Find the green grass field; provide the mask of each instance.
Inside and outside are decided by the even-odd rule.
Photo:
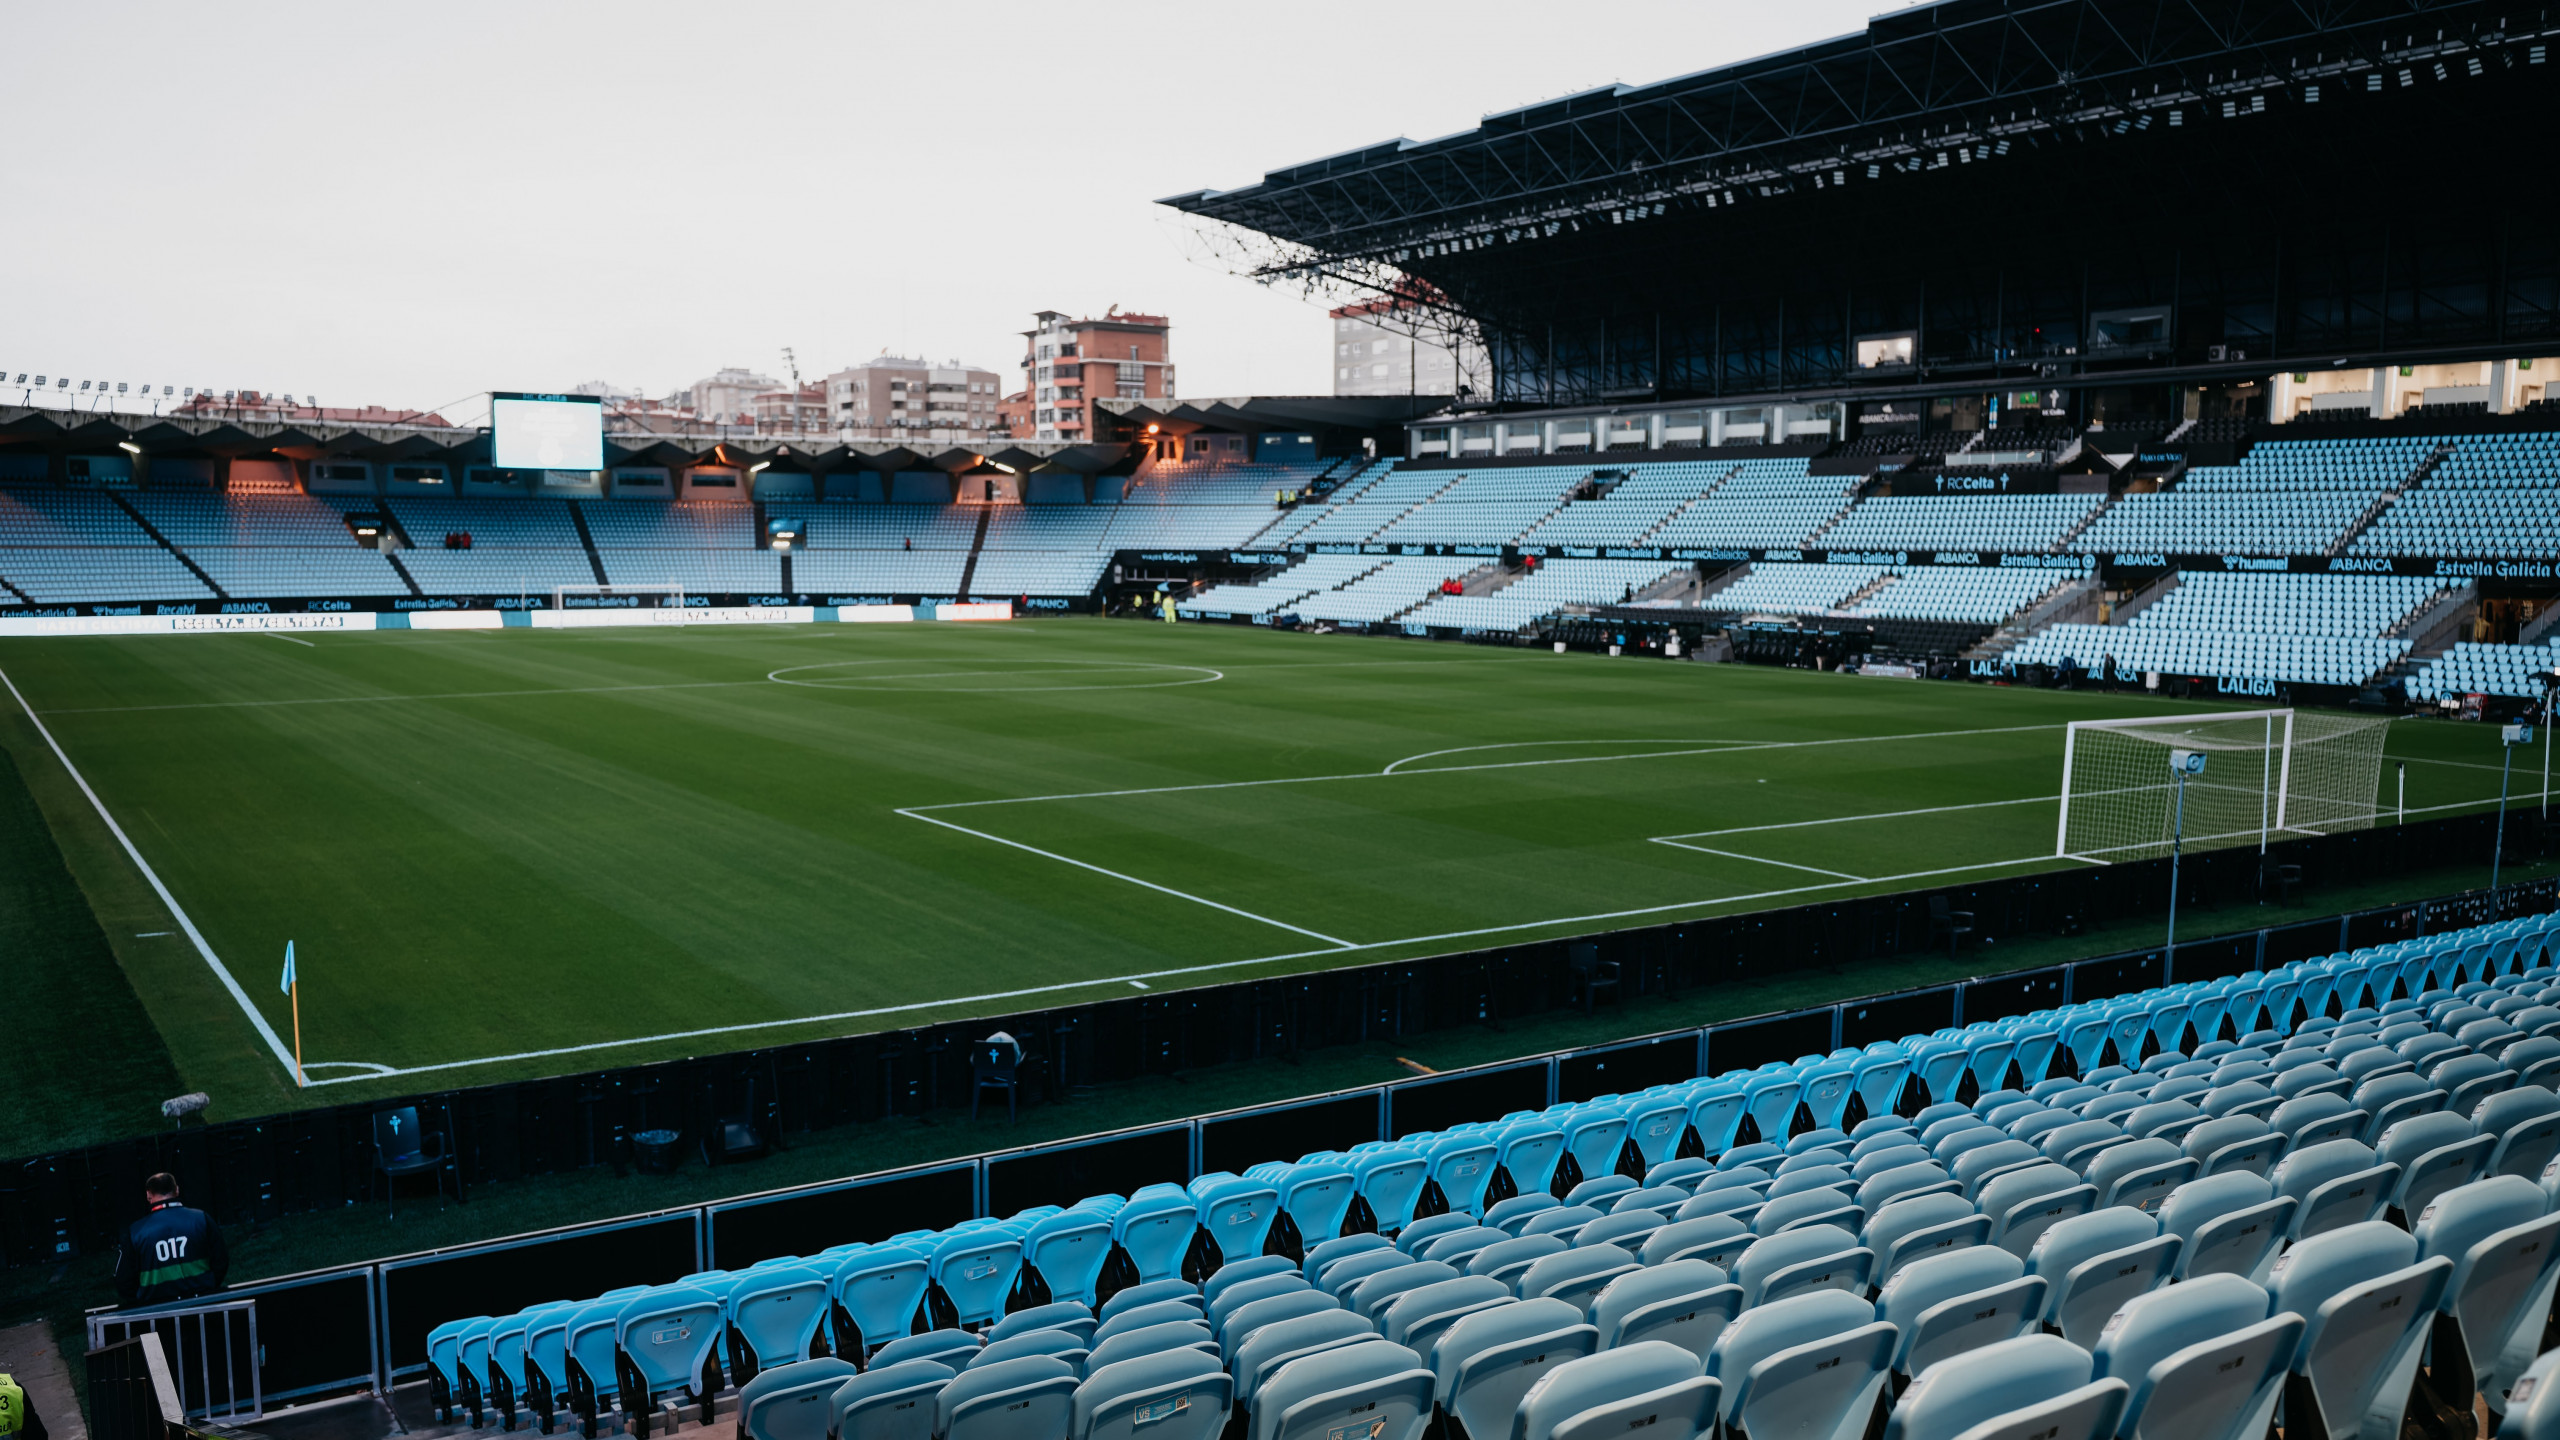
[[[289,1046],[293,1015],[276,982],[285,941],[297,943],[313,1103],[550,1073],[1673,919],[2052,868],[2065,721],[2195,710],[2127,695],[2065,694],[1212,627],[1069,620],[1011,625],[187,636],[5,642],[0,665],[36,719],[5,694],[4,740],[179,1078],[237,1116],[295,1105],[291,1076],[243,1005]],[[2388,753],[2408,760],[2411,813],[2495,800],[2496,730],[2417,721],[2393,725]],[[55,756],[47,731],[186,917],[174,916]],[[0,1117],[0,1154],[52,1144],[58,1120]]]

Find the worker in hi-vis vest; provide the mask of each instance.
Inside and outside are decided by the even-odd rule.
[[[120,1300],[127,1305],[157,1304],[221,1291],[227,1271],[228,1256],[218,1229],[206,1214],[179,1203],[179,1186],[174,1176],[160,1172],[144,1182],[149,1213],[129,1224],[116,1252],[115,1279]]]
[[[31,1399],[10,1374],[0,1373],[0,1436],[13,1440],[47,1440],[46,1428],[34,1409]]]

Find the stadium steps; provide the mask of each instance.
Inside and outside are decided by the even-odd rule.
[[[2419,487],[2428,475],[2454,452],[2455,442],[2448,440],[2420,460],[2410,473],[2377,496],[2374,500],[2323,553],[2333,557],[2348,554],[2349,547],[2407,493]]]
[[[572,499],[567,503],[573,525],[594,577],[595,583],[602,585],[610,584],[601,555],[587,521],[581,500]]]
[[[1748,562],[1734,565],[1722,572],[1705,580],[1698,589],[1691,603],[1701,608],[1711,608],[1708,603],[1710,598],[1746,577],[1753,567]]]
[[[1811,530],[1800,543],[1807,548],[1814,548],[1822,536],[1835,527],[1856,507],[1859,491],[1854,489],[1844,496],[1841,508]]]
[[[413,597],[424,598],[425,593],[409,570],[399,558],[396,549],[385,549],[379,552],[396,574]]]
[[[1833,614],[1845,613],[1853,610],[1885,589],[1900,577],[1892,571],[1887,571],[1866,585],[1846,597],[1833,607]]]
[[[2383,632],[2386,637],[2408,639],[2412,647],[2407,658],[2409,662],[2431,661],[2446,652],[2455,643],[2469,637],[2480,597],[2476,581],[2438,591],[2429,603],[2416,609]]]
[[[2162,443],[2174,442],[2182,439],[2200,423],[2197,419],[2187,419],[2182,421],[2162,438]]]
[[[2513,644],[2530,645],[2547,643],[2556,625],[2560,625],[2560,605],[2547,606],[2535,619],[2522,626]]]
[[[2071,547],[2083,533],[2096,523],[2100,517],[2108,513],[2116,501],[2116,497],[2110,495],[2078,522],[2067,529],[2063,534],[2045,553],[2069,553]]]
[[[5,577],[0,577],[0,591],[5,591],[24,603],[34,603],[26,593],[7,581]]]
[[[1372,531],[1359,538],[1364,543],[1374,541],[1377,537],[1434,502],[1466,478],[1467,472],[1463,470],[1455,470],[1449,473],[1451,478],[1440,487],[1411,506],[1400,512]]]
[[[104,491],[107,498],[127,515],[152,541],[164,549],[190,572],[218,599],[227,600],[231,598],[190,556],[169,540],[155,527],[119,491]]]
[[[1964,660],[1986,660],[1995,658],[2038,631],[2059,623],[2097,623],[2103,592],[2094,576],[2072,576],[2055,585],[1960,655]],[[2154,587],[2162,594],[2175,583],[2173,576],[2165,586]],[[2121,624],[2127,612],[2120,610],[2114,623]],[[2150,594],[2140,602],[2145,606],[2158,595]]]
[[[1522,577],[1509,575],[1498,561],[1477,567],[1458,577],[1463,595],[1471,596],[1494,593]],[[1445,597],[1436,587],[1408,605],[1388,614],[1385,623],[1399,623],[1424,606]]]
[[[1636,544],[1649,543],[1659,532],[1696,506],[1715,494],[1741,470],[1741,464],[1737,463],[1713,480],[1697,494],[1673,509],[1659,521],[1636,538]]]
[[[972,543],[957,588],[957,598],[964,601],[970,599],[974,577],[984,550],[993,511],[993,506],[981,506],[977,515]]]

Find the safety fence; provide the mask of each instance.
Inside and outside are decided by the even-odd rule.
[[[221,1305],[250,1307],[256,1372],[236,1383],[268,1406],[395,1384],[422,1372],[428,1330],[460,1315],[509,1313],[535,1303],[797,1254],[1051,1204],[1326,1150],[1801,1056],[2184,981],[2243,973],[2314,956],[2560,908],[2560,881],[2542,880],[2181,943],[2171,959],[2155,948],[1929,986],[1124,1130],[242,1284],[223,1294]],[[98,1320],[131,1324],[132,1312],[99,1312]],[[1780,931],[1802,945],[1813,932]]]

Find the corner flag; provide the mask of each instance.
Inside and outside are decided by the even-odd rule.
[[[295,1076],[298,1087],[307,1086],[307,1078],[303,1069],[301,1056],[302,1052],[299,1022],[299,1002],[294,943],[288,940],[279,989],[291,997],[294,1041]]]

